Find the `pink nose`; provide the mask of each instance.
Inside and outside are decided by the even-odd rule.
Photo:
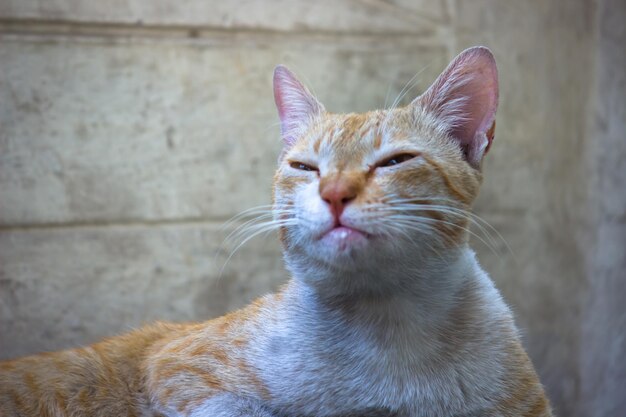
[[[324,182],[320,184],[320,196],[325,202],[329,204],[332,213],[337,223],[346,205],[357,196],[357,187],[350,183],[350,182],[339,179],[331,182]]]

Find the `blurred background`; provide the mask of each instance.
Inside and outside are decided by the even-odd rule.
[[[626,416],[626,3],[622,0],[403,0],[187,1],[161,0],[0,0],[0,359],[93,342],[155,320],[204,320],[241,306],[286,280],[276,236],[252,240],[225,263],[233,247],[219,247],[230,229],[221,227],[233,214],[270,201],[271,181],[280,145],[271,86],[272,69],[283,62],[304,79],[331,112],[363,111],[389,105],[415,73],[420,73],[404,104],[425,89],[460,50],[480,43],[494,50],[500,73],[500,101],[496,140],[484,164],[485,183],[475,208],[509,243],[496,239],[493,250],[476,240],[479,258],[513,308],[527,347],[559,416]]]

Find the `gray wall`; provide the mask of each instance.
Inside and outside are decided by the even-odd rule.
[[[221,227],[225,220],[246,208],[270,202],[271,177],[280,146],[271,89],[271,71],[277,63],[286,63],[307,81],[331,111],[378,109],[391,101],[414,74],[422,71],[408,99],[426,87],[458,51],[479,43],[493,49],[500,69],[501,94],[496,141],[484,165],[485,183],[475,210],[500,232],[511,249],[496,238],[493,250],[476,240],[480,259],[514,309],[527,347],[560,416],[615,416],[626,412],[626,312],[623,301],[626,294],[626,109],[625,4],[622,0],[502,1],[493,0],[293,1],[242,1],[238,2],[149,0],[0,0],[0,359],[90,342],[154,320],[203,320],[243,305],[259,294],[275,289],[286,277],[275,236],[256,239],[245,246],[225,264],[232,247],[220,245],[232,227]]]

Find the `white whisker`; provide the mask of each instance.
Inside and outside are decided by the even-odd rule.
[[[443,224],[447,225],[451,227],[457,228],[466,232],[477,239],[482,243],[495,254],[498,255],[498,254],[494,247],[486,241],[480,236],[472,231],[468,228],[462,226],[455,223],[443,220],[426,217],[418,216],[404,216],[392,215],[388,218],[405,221],[409,219],[416,222],[435,223]]]
[[[279,229],[281,227],[291,225],[295,225],[299,222],[295,219],[285,219],[278,221],[274,220],[266,222],[256,225],[252,228],[251,228],[246,231],[252,232],[247,236],[245,236],[242,240],[231,252],[224,263],[220,271],[219,277],[221,277],[225,268],[230,260],[239,249],[249,241],[255,237],[261,234]]]
[[[420,233],[427,236],[430,239],[440,240],[440,238],[437,234],[433,233],[434,229],[426,224],[405,223],[396,221],[390,224],[386,224],[386,227],[404,235],[409,241],[415,240],[408,234],[406,230],[398,226],[403,226],[412,230],[418,231]],[[420,242],[425,244],[428,248],[438,256],[441,260],[445,260],[441,253],[432,246],[426,239]],[[426,227],[419,227],[424,226]]]
[[[389,108],[385,106],[388,111],[379,128],[377,133],[381,133],[387,130],[389,120],[392,113],[390,110],[394,109],[404,97],[417,83],[419,79],[418,77],[429,67],[425,65],[425,67],[414,75],[404,86],[398,94],[398,95]],[[387,100],[386,98],[385,103],[386,105]]]
[[[269,204],[267,205],[262,205],[250,208],[239,213],[233,216],[223,224],[222,223],[221,230],[228,228],[231,224],[235,222],[242,217],[245,217],[258,212],[269,212],[273,205]]]
[[[385,200],[385,204],[380,204],[373,209],[380,210],[386,210],[392,208],[399,211],[418,211],[427,210],[443,212],[449,215],[463,218],[464,217],[469,221],[476,226],[493,247],[498,247],[497,243],[493,235],[504,244],[509,254],[514,254],[508,243],[500,233],[491,224],[481,217],[470,211],[449,205],[425,204],[415,204],[411,202],[438,201],[455,204],[460,204],[456,201],[448,198],[436,197],[422,198],[394,198]]]

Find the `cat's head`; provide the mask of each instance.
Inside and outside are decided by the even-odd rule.
[[[354,114],[332,114],[283,66],[277,67],[274,74],[274,95],[281,123],[283,147],[274,183],[274,207],[276,220],[281,223],[281,236],[289,267],[304,270],[313,268],[340,269],[370,268],[436,254],[464,244],[468,238],[468,211],[478,192],[481,180],[480,164],[493,139],[498,95],[497,71],[493,56],[487,48],[475,47],[465,51],[455,58],[427,91],[405,107]]]

